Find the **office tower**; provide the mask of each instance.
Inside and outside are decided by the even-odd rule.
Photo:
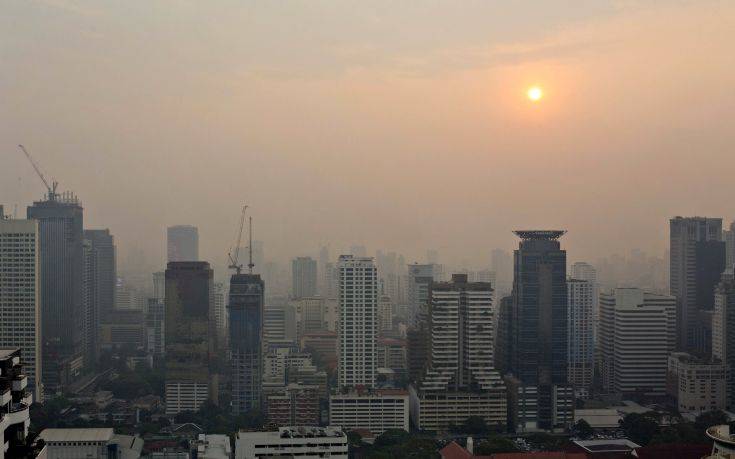
[[[231,275],[228,307],[230,320],[229,334],[230,358],[230,376],[232,387],[232,413],[236,415],[242,414],[250,410],[261,409],[263,376],[262,372],[263,362],[264,316],[264,283],[259,274],[238,274]]]
[[[391,332],[393,328],[393,304],[390,297],[384,294],[380,294],[378,302],[378,308],[377,312],[378,316],[378,330],[381,335],[387,334]]]
[[[146,348],[148,353],[152,355],[155,361],[163,357],[165,350],[165,300],[156,298],[149,298],[146,313]]]
[[[265,304],[263,320],[263,332],[264,348],[266,352],[275,347],[294,347],[298,336],[298,327],[296,313],[294,307],[288,304],[284,298],[282,302],[270,298],[269,304]]]
[[[732,267],[723,273],[722,277],[715,290],[712,341],[712,356],[726,364],[730,372],[735,371],[735,276]],[[735,378],[727,377],[727,397],[726,401],[728,409],[732,409],[735,405]]]
[[[28,218],[37,220],[39,231],[41,323],[43,373],[42,378],[45,390],[53,393],[67,386],[81,374],[84,362],[84,338],[83,263],[83,210],[74,194],[66,192],[59,195],[52,193],[48,200],[36,202],[26,210]]]
[[[519,394],[518,421],[521,428],[532,428],[549,429],[573,423],[573,393],[567,378],[567,317],[566,252],[560,248],[559,239],[565,231],[514,231],[521,239],[518,250],[514,251],[513,317],[513,354],[511,358],[511,371],[519,383]]]
[[[225,303],[225,288],[223,283],[219,282],[215,282],[213,285],[214,290],[213,299],[213,316],[216,333],[216,349],[219,351],[223,351],[226,349],[228,320],[226,304]]]
[[[338,383],[339,387],[346,387],[360,386],[373,387],[375,383],[378,291],[377,271],[372,258],[341,255],[338,262],[339,278],[339,314]]]
[[[310,257],[296,257],[292,262],[292,298],[297,298],[314,297],[317,293],[317,265],[316,261]]]
[[[165,300],[165,272],[159,271],[161,272],[154,272],[152,276],[153,284],[153,298],[157,299],[162,301]]]
[[[576,395],[583,398],[587,397],[593,381],[594,365],[594,301],[595,289],[593,283],[585,280],[569,279],[567,283],[568,313],[568,382],[574,387]]]
[[[0,208],[0,348],[20,348],[25,373],[28,377],[29,390],[33,392],[35,401],[43,402],[41,378],[42,373],[40,303],[39,295],[40,285],[38,222],[34,220],[15,220],[3,219]]]
[[[338,298],[339,292],[339,271],[337,267],[334,263],[327,263],[325,266],[325,294],[326,298]]]
[[[670,220],[670,294],[677,298],[677,349],[700,355],[709,355],[711,348],[711,318],[714,300],[714,289],[725,267],[725,243],[722,239],[722,219],[697,217],[688,218],[676,217]]]
[[[427,304],[430,284],[435,278],[435,271],[436,265],[430,264],[421,265],[419,264],[414,264],[408,266],[408,283],[407,287],[408,299],[408,318],[409,326],[417,327],[420,321],[427,317]]]
[[[197,411],[203,402],[209,398],[217,402],[217,382],[210,370],[210,353],[212,349],[212,325],[209,320],[213,301],[213,272],[208,262],[169,262],[165,274],[166,282],[165,305],[165,387],[166,413],[171,416],[183,411]]]
[[[419,428],[423,430],[444,430],[453,424],[460,424],[470,416],[480,416],[490,425],[505,425],[507,413],[506,389],[500,375],[494,368],[494,327],[493,290],[490,283],[480,282],[467,282],[467,274],[453,274],[451,282],[432,283],[430,287],[429,300],[431,342],[431,355],[429,367],[419,386],[416,396]]]
[[[0,458],[16,458],[47,457],[45,449],[42,455],[31,454],[27,447],[27,438],[29,434],[30,416],[30,406],[33,401],[33,396],[25,390],[28,384],[28,375],[23,371],[25,362],[22,356],[22,350],[17,348],[0,348],[0,410],[2,417],[0,424],[0,442],[3,446],[0,450]]]
[[[495,367],[502,375],[510,370],[511,365],[513,337],[512,332],[513,328],[513,302],[512,297],[506,296],[499,301],[497,311],[497,321],[494,350]]]
[[[190,225],[175,225],[167,228],[167,258],[169,262],[199,261],[199,243],[198,228]]]
[[[87,361],[90,365],[94,365],[99,357],[101,323],[108,322],[115,307],[116,265],[116,257],[114,240],[108,228],[98,230],[84,230],[84,282],[85,314],[87,325],[85,345],[85,353]]]
[[[674,350],[676,333],[675,325],[676,299],[672,296],[650,293],[637,288],[618,288],[600,295],[600,352],[603,387],[608,390],[626,395],[638,394],[652,396],[660,396],[665,394],[668,356]]]
[[[726,268],[732,268],[735,264],[735,220],[730,225],[728,230],[724,231],[724,237],[726,245]]]
[[[591,264],[584,262],[575,262],[571,268],[571,279],[586,281],[590,283],[592,288],[592,312],[593,340],[596,341],[597,331],[599,316],[599,297],[600,289],[597,276],[597,271]]]

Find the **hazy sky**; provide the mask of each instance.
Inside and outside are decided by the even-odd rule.
[[[486,263],[492,247],[514,248],[516,228],[565,228],[570,260],[590,259],[635,247],[663,253],[671,215],[735,216],[735,1],[472,1],[320,0],[142,1],[2,0],[0,16],[0,203],[22,210],[44,190],[16,145],[23,142],[45,171],[83,199],[87,227],[109,227],[116,236],[122,259],[134,246],[145,250],[152,260],[163,260],[165,226],[185,223],[199,225],[203,257],[221,263],[234,239],[241,203],[251,205],[257,239],[265,240],[267,256],[284,258],[309,253],[328,240],[335,249],[355,243],[402,252],[421,261],[427,248],[438,248],[444,259]],[[523,94],[532,83],[543,86],[546,97],[532,105]]]

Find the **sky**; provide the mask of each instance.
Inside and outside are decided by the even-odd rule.
[[[45,190],[16,144],[24,144],[46,173],[83,200],[87,228],[107,227],[114,233],[122,261],[136,252],[163,264],[166,225],[197,224],[202,257],[222,265],[235,239],[241,206],[247,203],[254,220],[254,237],[265,242],[266,257],[281,260],[312,253],[328,242],[334,255],[353,244],[406,254],[408,260],[423,261],[427,249],[438,249],[442,261],[487,265],[493,248],[512,249],[517,243],[513,229],[559,228],[569,230],[562,242],[572,260],[589,260],[638,248],[661,256],[668,245],[668,218],[679,214],[723,217],[728,224],[735,216],[735,128],[735,4],[731,1],[615,1],[293,0],[132,1],[4,0],[0,17],[0,203],[20,213]],[[544,99],[532,104],[524,94],[532,84],[544,88]]]

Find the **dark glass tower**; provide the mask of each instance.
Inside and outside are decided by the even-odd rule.
[[[48,200],[35,202],[27,210],[27,218],[38,220],[39,234],[40,290],[41,303],[43,382],[48,393],[53,393],[72,382],[81,372],[84,359],[85,325],[83,288],[84,260],[83,237],[83,210],[76,197],[69,193],[56,194],[51,192]]]
[[[83,234],[85,246],[85,274],[84,278],[85,312],[88,324],[87,337],[85,344],[85,354],[89,364],[95,364],[100,350],[99,336],[100,332],[100,324],[109,322],[112,313],[114,309],[114,296],[117,277],[116,272],[115,246],[113,237],[108,229],[101,229],[97,230],[84,230]]]
[[[230,281],[229,302],[229,326],[230,334],[229,339],[231,354],[231,368],[230,375],[232,387],[232,414],[241,414],[250,410],[261,408],[262,377],[263,356],[262,358],[263,339],[264,293],[264,283],[259,274],[233,274]]]
[[[514,231],[521,239],[519,249],[514,252],[514,277],[512,301],[512,340],[510,361],[511,371],[518,380],[521,388],[519,398],[522,408],[518,411],[527,415],[521,417],[524,423],[536,424],[538,428],[549,429],[568,422],[567,403],[568,388],[567,375],[567,313],[566,252],[560,248],[559,239],[565,231]]]

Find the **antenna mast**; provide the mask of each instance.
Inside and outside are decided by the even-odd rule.
[[[252,274],[254,265],[252,257],[252,217],[249,217],[249,264],[248,262],[249,273]]]

